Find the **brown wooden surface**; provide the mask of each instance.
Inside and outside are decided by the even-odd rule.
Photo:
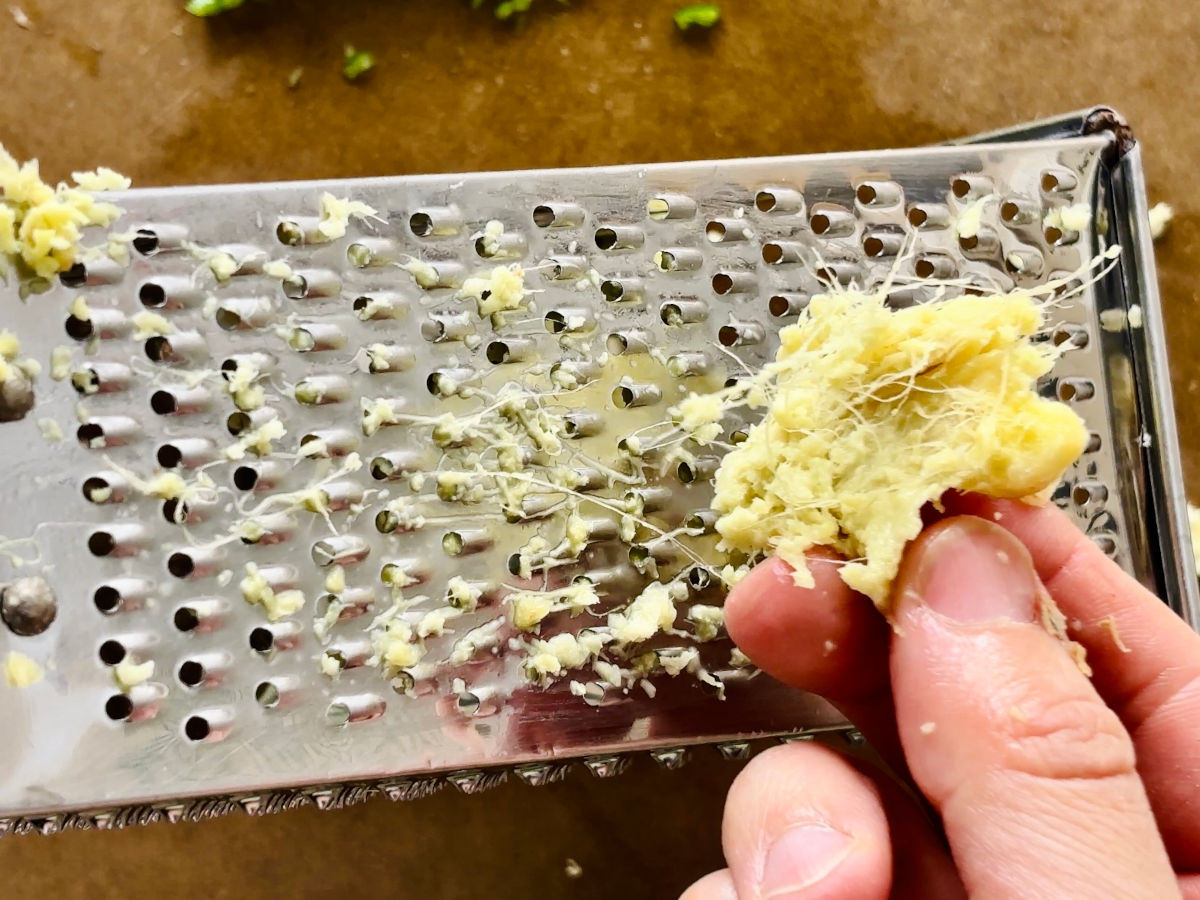
[[[1158,252],[1187,472],[1200,478],[1200,417],[1190,413],[1200,382],[1193,346],[1197,339],[1195,260],[1200,258],[1200,200],[1190,192],[1200,149],[1195,62],[1200,10],[1195,4],[959,0],[725,0],[726,22],[714,33],[684,40],[673,30],[670,0],[576,0],[568,10],[546,0],[520,31],[501,26],[457,0],[282,0],[209,23],[184,16],[180,0],[17,0],[34,25],[22,31],[0,6],[0,140],[19,157],[37,156],[51,176],[104,163],[146,185],[616,163],[901,146],[957,136],[1102,102],[1124,111],[1145,147],[1153,198],[1170,200],[1179,216]],[[736,769],[707,752],[680,773],[659,772],[644,758],[619,780],[605,783],[579,772],[562,785],[536,790],[512,783],[480,798],[446,793],[404,806],[378,802],[330,814],[306,810],[257,820],[235,817],[203,824],[0,840],[0,880],[6,896],[160,898],[375,896],[403,898],[654,898],[675,896],[692,878],[719,864],[720,801]],[[380,66],[364,84],[348,86],[338,72],[344,42],[374,51]],[[298,90],[287,90],[287,74],[301,64],[306,69]],[[584,866],[581,879],[565,878],[567,856]]]

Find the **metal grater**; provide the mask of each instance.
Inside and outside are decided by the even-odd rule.
[[[86,392],[40,374],[32,413],[0,428],[6,475],[0,493],[0,532],[29,563],[0,562],[11,600],[17,577],[44,576],[57,606],[52,623],[33,597],[33,620],[0,631],[0,655],[17,649],[46,668],[41,683],[0,691],[0,832],[96,827],[355,802],[379,792],[400,800],[449,784],[472,793],[514,773],[534,785],[557,779],[577,760],[599,777],[617,773],[631,750],[677,766],[691,745],[716,744],[727,757],[744,757],[755,738],[847,730],[833,708],[732,662],[728,640],[670,636],[658,649],[699,648],[704,676],[658,674],[624,692],[584,670],[545,688],[526,683],[503,596],[533,536],[560,540],[561,516],[534,503],[523,521],[498,522],[496,503],[430,499],[424,527],[401,528],[380,515],[389,499],[419,493],[400,475],[439,464],[429,427],[408,423],[364,434],[362,401],[392,398],[405,417],[469,412],[480,404],[462,385],[493,391],[512,379],[548,380],[555,365],[599,380],[556,401],[575,409],[586,458],[621,472],[642,472],[617,445],[690,390],[712,388],[774,356],[776,332],[829,283],[880,285],[911,241],[904,272],[1003,288],[1071,273],[1110,242],[1124,248],[1118,266],[1064,307],[1046,338],[1070,347],[1043,388],[1079,410],[1094,436],[1054,498],[1105,551],[1196,626],[1198,615],[1139,150],[1113,112],[1099,109],[960,144],[912,150],[586,169],[132,191],[122,196],[123,226],[137,229],[128,266],[104,260],[78,265],[47,293],[21,301],[9,286],[4,323],[43,366],[65,344]],[[621,607],[650,580],[700,568],[645,533],[625,543],[611,532],[614,510],[638,490],[649,520],[668,531],[707,509],[712,460],[700,457],[691,468],[648,474],[645,486],[586,484],[598,523],[579,561],[553,570],[556,585],[590,574],[606,610]],[[390,602],[385,570],[397,562],[437,608],[453,576],[477,586],[479,609],[452,621],[453,634],[430,638],[428,660],[440,661],[469,633],[479,636],[466,661],[386,675],[370,664],[365,628]],[[329,489],[330,518],[289,508],[265,541],[211,546],[238,516],[232,505],[319,484]],[[493,327],[456,298],[464,279],[511,261],[525,266],[532,307]],[[239,413],[218,376],[188,378],[242,354],[266,354],[266,412]],[[179,509],[133,491],[122,472],[146,478],[167,468],[191,479],[202,468],[221,490]],[[247,562],[305,598],[305,608],[272,623],[239,592]],[[379,215],[352,219],[345,238],[313,242],[322,193],[368,203]],[[273,414],[287,429],[270,456],[220,462],[220,450]],[[315,625],[331,562],[345,564],[345,610],[322,638]],[[1055,205],[1090,203],[1093,226],[1079,234],[1044,229],[1044,215]],[[720,592],[696,574],[679,606],[678,630],[696,633],[685,613],[692,603],[720,604]],[[977,237],[960,241],[952,224],[965,205],[993,193]],[[113,683],[114,664],[153,660],[154,676],[124,691]],[[147,308],[164,316],[173,331],[134,339],[133,317]],[[230,254],[237,271],[221,283],[201,258],[212,250]],[[685,545],[705,559],[714,547],[701,514]],[[588,618],[553,614],[542,635],[579,630]],[[890,302],[918,303],[930,289],[900,283]],[[36,422],[55,419],[67,437],[48,443]],[[320,384],[319,404],[295,399],[304,382]],[[320,660],[332,647],[340,674],[322,674]],[[288,278],[263,274],[266,261],[286,261]],[[605,352],[617,377],[587,370]],[[92,314],[85,322],[69,311],[81,296]],[[348,453],[361,454],[362,469],[342,471]],[[363,346],[390,346],[373,365]]]

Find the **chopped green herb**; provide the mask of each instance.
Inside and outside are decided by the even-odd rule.
[[[532,0],[503,0],[495,8],[495,17],[502,20],[508,19],[515,14],[526,12],[531,6]]]
[[[348,45],[345,50],[342,68],[342,74],[348,81],[354,81],[372,69],[376,63],[375,57],[370,52],[357,50],[353,47]]]
[[[719,7],[715,4],[695,4],[681,8],[675,12],[674,19],[676,26],[681,30],[686,30],[692,27],[710,28],[719,23],[721,16]]]
[[[239,7],[243,4],[244,0],[188,0],[185,7],[186,11],[194,16],[203,17],[213,16]]]

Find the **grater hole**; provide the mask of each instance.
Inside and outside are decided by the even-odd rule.
[[[1043,192],[1048,193],[1053,193],[1063,190],[1069,190],[1075,186],[1075,179],[1071,176],[1066,174],[1060,175],[1052,171],[1048,171],[1043,173],[1040,181],[1040,185]]]
[[[1064,234],[1062,230],[1051,225],[1044,230],[1044,236],[1047,243],[1052,245],[1056,245],[1063,241]]]
[[[204,669],[202,664],[194,660],[189,660],[182,663],[178,671],[178,676],[181,683],[188,687],[197,687],[203,682],[205,674]]]
[[[717,273],[712,280],[712,286],[714,291],[719,295],[724,295],[728,293],[732,290],[734,282],[732,277],[726,273]]]
[[[72,315],[67,318],[65,325],[65,330],[68,336],[77,341],[83,341],[91,338],[94,332],[94,326],[90,319],[82,319]]]
[[[551,333],[559,334],[566,330],[567,326],[567,316],[562,312],[558,310],[551,310],[546,315],[544,319],[546,330]]]
[[[259,653],[267,653],[273,648],[274,642],[274,636],[270,629],[263,627],[256,627],[250,633],[248,638],[251,649]]]
[[[1102,443],[1100,435],[1097,433],[1091,433],[1090,435],[1084,451],[1086,453],[1096,453],[1101,449]]]
[[[1002,220],[1006,222],[1015,222],[1020,214],[1020,207],[1016,202],[1009,200],[1002,203],[1000,209],[1000,215]]]
[[[708,570],[699,566],[695,566],[688,571],[687,580],[690,586],[695,590],[702,590],[708,587],[712,581],[712,577]]]
[[[65,287],[72,288],[83,287],[87,280],[87,273],[86,266],[82,263],[76,262],[66,271],[60,274],[60,281]]]
[[[462,555],[466,543],[463,536],[460,532],[447,532],[442,539],[442,544],[443,550],[448,556],[455,557]]]
[[[738,341],[738,331],[736,327],[729,325],[725,325],[720,328],[718,334],[718,339],[721,345],[727,347],[734,346]]]
[[[777,205],[777,197],[773,192],[764,190],[756,193],[755,204],[756,208],[761,212],[767,213],[773,211]]]
[[[217,309],[215,316],[215,321],[221,329],[228,331],[236,330],[242,326],[242,318],[232,309],[222,307]]]
[[[234,436],[240,436],[252,427],[252,419],[247,413],[238,411],[230,414],[226,420],[226,427],[230,434]]]
[[[975,250],[979,245],[979,239],[978,235],[960,237],[959,242],[961,248],[965,250]]]
[[[91,534],[88,539],[87,545],[89,550],[94,556],[103,557],[110,555],[116,548],[116,543],[114,537],[109,532],[103,531],[98,531]]]
[[[103,440],[104,436],[103,428],[99,424],[93,423],[86,423],[77,428],[77,438],[79,442],[85,446],[91,446],[94,442]]]
[[[1075,400],[1087,400],[1094,396],[1095,388],[1094,383],[1088,379],[1080,378],[1061,379],[1057,385],[1057,396],[1061,401],[1068,402]]]
[[[195,610],[189,607],[182,607],[175,611],[173,619],[173,624],[178,631],[185,633],[193,631],[199,626],[200,622],[199,616]]]
[[[777,243],[772,242],[764,245],[762,252],[763,261],[769,264],[777,264],[783,259],[784,253],[783,247]]]
[[[777,294],[771,296],[768,301],[768,309],[772,316],[779,318],[791,315],[798,315],[807,308],[809,299],[806,295],[786,294]]]
[[[188,717],[185,723],[184,730],[185,736],[190,740],[198,742],[207,739],[211,732],[211,727],[209,721],[202,716],[197,716]]]
[[[161,390],[155,392],[152,396],[150,401],[152,410],[159,415],[167,415],[174,414],[178,409],[177,398],[169,391]]]
[[[257,471],[253,468],[249,466],[240,466],[233,472],[233,482],[236,488],[243,491],[252,491],[257,484],[259,476]]]
[[[927,223],[928,218],[928,214],[925,210],[915,207],[908,211],[908,219],[911,225],[915,227],[920,227]]]
[[[157,460],[160,466],[164,468],[175,468],[180,466],[182,462],[182,451],[174,445],[167,443],[158,448],[156,455]]]
[[[160,362],[171,358],[171,350],[169,341],[164,336],[153,336],[145,342],[145,352],[148,358],[156,362]]]
[[[302,275],[294,274],[282,282],[283,291],[285,296],[290,299],[296,300],[303,299],[308,295],[308,280]]]
[[[830,218],[826,214],[818,213],[812,216],[810,224],[812,229],[815,234],[820,235],[824,234],[829,231],[831,224]]]
[[[168,571],[174,576],[178,578],[188,578],[195,570],[195,562],[191,556],[187,553],[182,551],[174,552],[168,559],[167,564]]]
[[[122,694],[117,694],[109,697],[105,704],[105,713],[110,720],[115,721],[122,721],[128,719],[133,711],[133,703],[128,697]]]
[[[684,484],[692,484],[698,479],[698,472],[689,462],[685,461],[679,464],[677,468],[677,476],[680,482]]]
[[[92,503],[101,503],[112,498],[112,486],[108,480],[100,476],[91,476],[84,481],[82,487],[82,493],[85,499]]]
[[[491,364],[498,365],[507,362],[510,356],[510,347],[505,341],[494,341],[489,343],[485,351],[486,357]]]
[[[154,282],[145,282],[139,288],[138,293],[139,299],[143,306],[150,308],[160,308],[166,305],[167,298],[166,291],[162,286]]]
[[[705,232],[707,240],[711,243],[719,243],[725,240],[727,233],[727,229],[724,223],[715,220],[709,222],[706,227]]]
[[[595,236],[595,242],[598,249],[605,251],[613,249],[616,245],[618,240],[618,236],[615,230],[611,228],[601,228],[596,231]]]
[[[96,608],[102,613],[106,615],[110,615],[114,613],[119,609],[121,602],[120,592],[115,588],[110,585],[103,585],[96,589],[93,595],[93,602]]]
[[[135,249],[143,255],[150,256],[157,252],[159,248],[159,238],[157,233],[153,229],[145,228],[138,229],[132,242]]]
[[[289,246],[298,246],[304,241],[304,232],[300,225],[294,222],[288,221],[282,221],[278,223],[276,230],[276,236],[280,243]]]
[[[1087,346],[1089,341],[1088,333],[1084,329],[1076,327],[1063,327],[1056,330],[1052,336],[1052,343],[1056,346],[1066,346],[1070,348],[1081,349]]]
[[[965,198],[970,193],[971,187],[970,182],[966,179],[960,177],[952,180],[952,191],[955,197],[961,199]]]
[[[601,291],[606,300],[613,302],[620,301],[624,295],[624,288],[619,281],[611,280],[605,280],[601,286]]]
[[[409,226],[415,236],[420,237],[428,237],[434,232],[434,222],[432,217],[428,213],[422,212],[417,212],[410,217]]]
[[[865,253],[870,257],[880,257],[885,251],[885,243],[879,237],[873,236],[869,236],[864,240],[863,245]]]
[[[917,260],[914,265],[915,274],[920,278],[924,279],[932,277],[935,273],[937,268],[935,261],[927,257],[922,257]]]
[[[100,376],[93,368],[86,368],[77,371],[72,374],[71,381],[73,387],[77,393],[83,396],[87,396],[98,392],[100,388]]]
[[[1094,544],[1099,547],[1106,556],[1112,558],[1118,556],[1118,546],[1115,540],[1112,536],[1104,534],[1094,535],[1091,538]]]
[[[255,699],[262,708],[271,709],[277,707],[280,701],[280,692],[276,685],[268,681],[265,681],[258,684],[255,689]]]
[[[124,660],[126,656],[126,649],[120,641],[114,639],[110,639],[103,642],[100,646],[98,651],[101,662],[110,666],[115,666]]]
[[[859,203],[863,205],[869,205],[874,203],[878,197],[878,192],[874,186],[869,184],[861,184],[856,191],[856,197]]]
[[[163,503],[162,512],[165,520],[170,524],[181,524],[187,520],[190,511],[186,503],[178,499],[173,498],[167,500]]]
[[[544,205],[540,205],[535,208],[533,214],[533,219],[536,226],[542,228],[550,227],[555,222],[555,214],[552,208]]]

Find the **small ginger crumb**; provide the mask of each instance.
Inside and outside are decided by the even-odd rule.
[[[53,442],[57,442],[62,440],[64,436],[63,430],[56,420],[49,418],[41,418],[37,420],[37,425],[41,433],[46,440]]]
[[[1028,723],[1029,719],[1021,707],[1017,705],[1012,705],[1009,710],[1009,715],[1014,720],[1023,723]]]
[[[1097,626],[1105,630],[1109,635],[1113,642],[1122,653],[1132,653],[1131,649],[1123,642],[1119,632],[1115,616],[1111,614],[1104,617],[1097,622]]]
[[[567,858],[565,865],[565,873],[568,878],[573,879],[577,879],[581,877],[583,873],[582,867],[577,861],[572,858]]]
[[[923,735],[931,735],[936,729],[936,722],[928,721],[920,725],[920,733]]]
[[[838,645],[835,641],[826,639],[823,644],[825,655],[829,655],[836,651]]]
[[[1156,240],[1162,238],[1174,216],[1174,209],[1168,204],[1159,202],[1149,209],[1149,225],[1152,238]]]
[[[22,653],[15,651],[10,651],[7,655],[4,668],[7,683],[10,687],[24,688],[36,683],[43,678],[43,671],[40,665]]]

